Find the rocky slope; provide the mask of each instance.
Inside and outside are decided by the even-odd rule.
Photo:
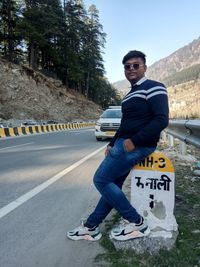
[[[26,66],[21,66],[15,65],[1,59],[0,60],[0,120],[24,120],[28,119],[41,120],[47,120],[52,119],[65,122],[69,121],[86,120],[92,120],[97,118],[101,112],[101,108],[93,102],[88,100],[82,95],[63,86],[61,82],[45,76],[38,72],[36,72]]]
[[[160,60],[156,62],[149,67],[147,71],[147,76],[151,78],[152,79],[158,79],[162,81],[165,78],[175,73],[192,66],[200,63],[200,36],[199,38],[192,41],[192,42],[185,46],[179,49],[167,57]]]

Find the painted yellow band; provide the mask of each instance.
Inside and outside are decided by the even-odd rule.
[[[174,172],[174,168],[172,163],[168,157],[164,154],[156,151],[156,152],[153,153],[146,158],[145,158],[143,162],[140,163],[133,167],[133,169],[140,170],[148,170],[164,172]]]
[[[0,128],[0,137],[6,137],[5,133],[4,128]]]

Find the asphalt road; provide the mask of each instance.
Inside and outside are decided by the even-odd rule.
[[[62,132],[54,132],[46,134],[38,134],[29,136],[0,139],[0,267],[7,267],[85,267],[96,266],[92,259],[103,250],[97,242],[78,241],[74,242],[66,238],[66,231],[72,229],[80,224],[80,218],[87,217],[95,205],[98,200],[99,195],[93,185],[92,180],[93,174],[104,156],[103,147],[108,143],[104,142],[96,142],[93,131],[93,129],[81,129]]]

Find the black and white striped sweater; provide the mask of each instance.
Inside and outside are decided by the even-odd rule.
[[[150,80],[144,77],[132,86],[131,90],[124,98],[122,102],[122,118],[120,127],[115,135],[111,141],[109,145],[113,146],[115,141],[118,137],[127,138],[131,138],[135,146],[145,146],[149,147],[156,146],[160,136],[161,131],[168,125],[168,113],[169,113],[167,92],[166,88],[162,83],[152,80]]]

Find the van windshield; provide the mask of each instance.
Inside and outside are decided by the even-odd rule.
[[[102,115],[101,114],[101,118],[120,118],[122,117],[122,113],[121,110],[107,109],[109,110],[104,111]]]

